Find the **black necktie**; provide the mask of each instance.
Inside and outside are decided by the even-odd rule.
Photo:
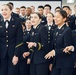
[[[6,28],[8,28],[9,22],[10,21],[6,20],[5,23]]]

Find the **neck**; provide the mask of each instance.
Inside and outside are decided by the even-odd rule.
[[[39,25],[34,25],[33,28],[37,29],[35,28]]]
[[[25,14],[21,14],[21,16],[25,16]]]
[[[36,30],[36,28],[40,23],[41,22],[37,23],[39,24],[33,25],[33,29],[34,27]]]
[[[49,24],[53,24],[53,21],[49,22],[47,23]]]
[[[26,28],[27,31],[30,31],[32,29],[30,28]]]
[[[12,17],[10,16],[5,18],[4,19],[4,20],[8,20]]]
[[[59,28],[63,26],[65,24],[63,23],[61,24],[59,24],[58,27]]]

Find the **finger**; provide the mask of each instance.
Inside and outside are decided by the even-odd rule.
[[[53,58],[53,54],[51,57]]]
[[[47,58],[50,59],[52,57],[50,56]]]
[[[13,65],[16,65],[18,63],[15,61],[14,60]]]
[[[27,42],[25,43],[29,44],[29,42]]]
[[[65,51],[66,54],[68,51]]]
[[[43,58],[47,59],[47,55]]]
[[[25,58],[25,54],[23,54],[24,59]]]
[[[66,52],[68,50],[64,49],[63,52]]]

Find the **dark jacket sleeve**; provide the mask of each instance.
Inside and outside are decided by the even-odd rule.
[[[72,33],[71,29],[67,29],[64,33],[63,36],[64,34],[63,38],[64,44],[63,43],[64,47],[60,49],[55,49],[56,55],[63,54],[61,55],[66,55],[66,53],[63,52],[64,48],[68,46],[73,45],[73,42]],[[71,51],[67,53],[68,54],[69,54],[73,51]]]
[[[16,44],[15,51],[14,55],[19,56],[20,56],[20,51],[22,47],[23,43],[23,34],[21,22],[19,20],[17,27],[16,40]]]
[[[37,50],[47,50],[47,46],[48,48],[47,44],[48,46],[47,34],[46,28],[43,26],[39,31],[39,37],[38,35],[39,39],[38,37],[39,41],[37,43]]]

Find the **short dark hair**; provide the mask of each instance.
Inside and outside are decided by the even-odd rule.
[[[26,8],[25,6],[21,6],[20,9],[23,8],[27,9]]]
[[[73,6],[76,7],[76,5]]]
[[[58,6],[58,7],[55,8],[55,10],[58,9],[62,10],[60,9],[62,8]]]
[[[48,4],[47,4],[43,7],[46,8],[44,7],[49,7],[51,11],[51,6]]]
[[[64,6],[61,8],[69,8],[67,9],[71,10],[69,6]]]
[[[40,8],[44,9],[45,8],[41,5],[42,6],[38,6],[38,8]]]
[[[11,2],[7,3],[8,4],[9,4],[13,6],[15,5]]]

